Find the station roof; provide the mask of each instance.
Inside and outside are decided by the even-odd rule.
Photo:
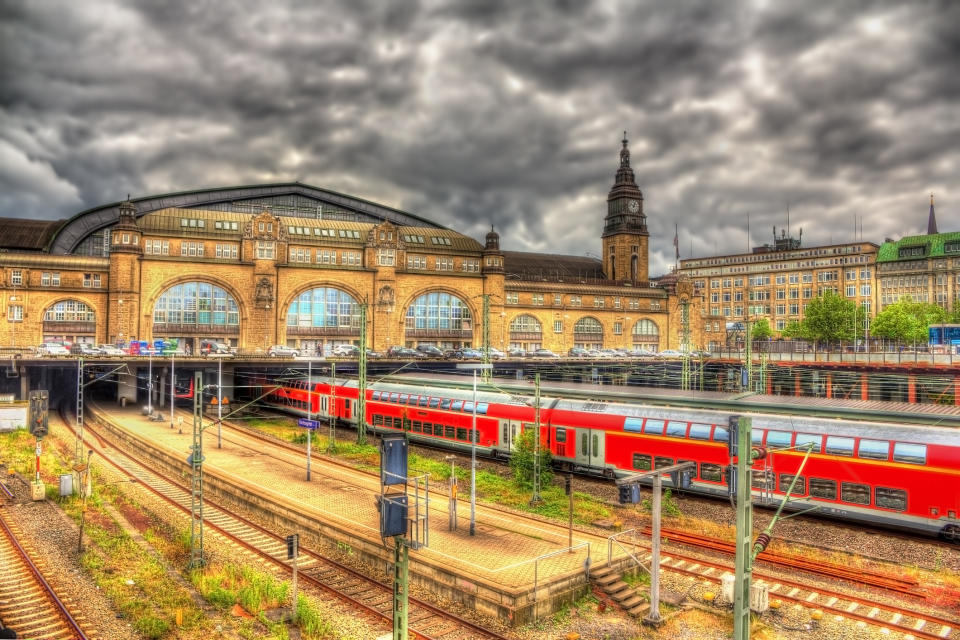
[[[0,218],[0,247],[6,250],[15,251],[42,252],[50,241],[59,226],[63,224],[64,220],[47,221],[27,220],[20,218]]]
[[[593,257],[523,252],[503,251],[506,280],[558,282],[581,282],[601,280],[605,278],[600,260]]]
[[[942,257],[950,255],[960,256],[960,232],[949,232],[943,233],[909,236],[896,241],[885,242],[878,251],[876,260],[878,263],[905,260],[913,260],[931,257]],[[923,253],[900,257],[901,249],[920,248]]]

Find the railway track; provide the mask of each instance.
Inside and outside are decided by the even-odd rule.
[[[797,580],[784,579],[755,569],[754,578],[767,584],[772,597],[798,604],[809,609],[817,609],[875,626],[898,630],[915,638],[932,638],[960,640],[960,622],[937,615],[918,613],[916,607],[903,602],[900,606],[888,604],[876,597],[855,595],[844,591]],[[895,599],[909,598],[918,604],[929,596],[916,579],[854,568],[845,565],[812,560],[798,556],[767,551],[759,557],[760,561],[781,571],[800,572],[822,579],[844,582],[856,588],[866,587],[883,592]],[[662,558],[662,568],[700,579],[719,583],[721,574],[733,571],[729,565],[704,560],[699,557],[676,550]],[[733,544],[715,538],[665,528],[662,535],[671,542],[690,546],[700,551],[733,555]],[[301,448],[243,425],[225,422],[224,424],[260,441],[302,454]],[[484,505],[485,509],[499,511],[511,518],[530,521],[542,525],[542,520],[498,508],[494,505]],[[355,473],[368,473],[330,459],[329,464],[338,465]],[[591,531],[576,529],[582,536],[596,536]],[[648,551],[650,547],[639,545]]]
[[[337,598],[388,632],[392,629],[393,585],[386,585],[330,558],[301,546],[298,562],[299,580]],[[237,514],[206,500],[204,504],[204,527],[212,530],[226,543],[255,558],[264,560],[289,572],[285,538],[276,534]],[[504,636],[410,595],[408,614],[410,636],[424,640],[507,640]],[[97,440],[100,457],[126,476],[135,479],[155,495],[180,511],[189,514],[191,499],[190,489],[150,471],[147,464],[115,449],[104,451],[106,443],[93,424],[87,423],[86,430]],[[72,430],[69,421],[64,421],[65,426]]]
[[[77,618],[70,611],[67,603],[60,599],[43,575],[43,570],[33,558],[31,548],[17,525],[8,505],[2,505],[0,509],[0,618],[6,626],[17,632],[18,637],[72,640],[85,640],[92,637],[81,626]]]

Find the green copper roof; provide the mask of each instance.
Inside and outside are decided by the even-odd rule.
[[[895,242],[885,242],[879,249],[877,255],[877,263],[904,260],[915,260],[919,258],[938,257],[953,255],[960,256],[960,232],[949,232],[936,234],[912,236],[905,237]],[[922,256],[914,255],[900,258],[900,250],[909,247],[926,247]],[[948,244],[956,243],[957,248],[948,252],[943,249]]]

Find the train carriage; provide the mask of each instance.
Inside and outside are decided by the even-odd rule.
[[[752,467],[753,500],[764,505],[781,501],[798,472],[808,444],[813,450],[795,485],[786,509],[807,510],[815,506],[820,515],[939,535],[960,542],[960,435],[948,428],[752,413],[753,444],[769,452]],[[612,478],[689,461],[694,463],[689,491],[724,497],[728,495],[728,414],[716,411],[575,400],[543,397],[540,406],[541,442],[560,469]],[[412,441],[467,452],[474,446],[480,455],[508,458],[520,433],[536,424],[534,398],[480,390],[475,398],[470,390],[380,381],[367,389],[366,423],[374,432],[407,431]],[[355,380],[316,379],[285,382],[266,397],[267,403],[297,414],[323,418],[332,415],[354,424],[358,390]]]

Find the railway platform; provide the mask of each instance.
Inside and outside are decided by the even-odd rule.
[[[422,481],[419,515],[426,518],[419,537],[423,546],[410,552],[410,583],[515,626],[549,615],[589,590],[588,570],[609,564],[607,538],[574,531],[571,546],[567,527],[513,516],[477,504],[475,536],[469,535],[469,490],[460,489],[457,530],[449,530],[447,484],[431,485],[429,506],[424,502]],[[273,523],[279,534],[299,533],[304,545],[333,545],[383,568],[385,578],[392,576],[393,541],[380,539],[376,496],[380,494],[379,476],[355,471],[313,452],[310,481],[306,481],[306,455],[259,444],[242,432],[223,427],[221,448],[217,447],[216,426],[209,426],[204,433],[204,491],[208,499],[228,507],[243,506]],[[192,416],[184,412],[182,428],[170,425],[170,420],[155,421],[135,407],[125,407],[109,402],[89,406],[88,422],[108,432],[119,448],[166,472],[178,475],[188,484],[191,470],[187,462],[192,439]],[[612,559],[614,564],[626,560],[625,553]],[[413,483],[409,487],[411,506],[415,499]]]

